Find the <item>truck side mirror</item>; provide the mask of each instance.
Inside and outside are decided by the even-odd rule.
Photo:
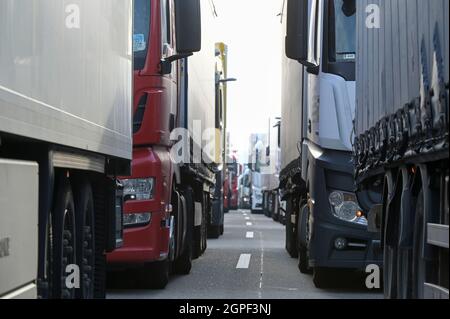
[[[201,15],[200,0],[175,0],[176,41],[176,50],[178,54],[191,54],[201,50]]]
[[[303,64],[307,63],[308,57],[308,0],[288,0],[287,7],[287,20],[286,43],[286,55],[288,58],[296,60]]]

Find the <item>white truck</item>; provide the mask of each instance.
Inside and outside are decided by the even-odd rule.
[[[250,160],[251,164],[251,212],[254,214],[260,214],[264,213],[263,205],[264,203],[264,190],[268,189],[269,187],[272,175],[269,166],[266,164],[269,157],[267,153],[267,134],[252,134],[250,138],[250,146],[251,156]]]
[[[266,150],[266,163],[267,167],[266,170],[269,176],[267,185],[263,189],[263,209],[265,216],[273,218],[276,222],[279,218],[280,205],[279,198],[279,194],[278,190],[279,186],[279,175],[281,168],[281,122],[279,117],[269,119],[268,138],[269,144]]]
[[[367,224],[356,198],[353,174],[352,151],[352,132],[355,113],[356,9],[359,2],[354,0],[286,0],[284,4],[282,19],[287,31],[285,46],[286,57],[283,64],[281,142],[282,170],[280,176],[280,191],[286,204],[286,248],[291,256],[299,258],[299,270],[304,273],[312,271],[314,284],[319,288],[337,284],[339,270],[344,269],[364,270],[367,264],[379,264],[381,255],[377,236],[368,232]]]
[[[0,298],[92,298],[105,297],[105,253],[121,245],[122,237],[122,204],[121,187],[116,182],[116,176],[129,174],[132,151],[131,117],[132,103],[132,48],[133,4],[131,0],[74,0],[68,3],[62,1],[44,0],[31,2],[26,0],[5,0],[0,2],[0,286]]]

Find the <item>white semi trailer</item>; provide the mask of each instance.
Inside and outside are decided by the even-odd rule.
[[[90,298],[103,297],[105,292],[105,253],[120,246],[122,238],[122,199],[120,185],[116,184],[116,175],[130,175],[130,161],[132,154],[131,116],[132,104],[132,14],[133,4],[131,0],[74,0],[69,4],[63,1],[44,0],[31,2],[26,0],[3,0],[0,4],[0,298]]]
[[[361,205],[370,209],[369,228],[381,234],[384,257],[384,297],[394,299],[449,298],[449,87],[449,1],[443,0],[402,1],[396,0],[364,1],[358,2],[357,23],[358,62],[357,67],[357,109],[355,123],[355,145],[354,149],[359,200]]]
[[[368,232],[367,222],[359,208],[355,194],[352,157],[352,132],[355,113],[356,9],[359,2],[354,0],[289,0],[284,2],[283,21],[287,31],[285,52],[287,56],[283,64],[283,89],[281,133],[282,170],[280,176],[280,190],[286,203],[286,248],[290,255],[299,258],[299,268],[301,272],[313,271],[313,280],[317,287],[333,286],[337,278],[336,271],[340,269],[364,270],[367,264],[380,264],[379,241],[375,235]]]

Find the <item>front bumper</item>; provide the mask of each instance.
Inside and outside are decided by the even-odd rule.
[[[124,244],[122,248],[118,249],[111,253],[107,254],[107,262],[113,266],[118,264],[122,265],[141,264],[167,259],[168,253],[168,248],[169,228],[163,226],[165,213],[152,213],[152,216],[150,224],[142,227],[130,228],[126,228],[124,231]]]
[[[347,227],[326,222],[316,222],[314,226],[314,232],[321,238],[311,241],[310,251],[312,252],[310,260],[310,267],[340,268],[364,270],[366,266],[371,264],[382,265],[382,253],[380,241],[376,236],[372,236],[363,229],[355,229],[353,226]],[[336,249],[334,245],[336,239],[341,238],[346,240],[349,246],[342,250]]]
[[[167,152],[163,150],[147,148],[134,149],[132,166],[133,176],[130,178],[143,178],[152,177],[156,180],[153,198],[149,200],[138,200],[125,202],[124,207],[124,214],[141,213],[151,213],[151,220],[148,225],[124,228],[123,237],[123,246],[107,254],[107,262],[109,267],[113,268],[120,265],[131,266],[163,260],[167,258],[169,250],[170,224],[170,212],[167,211],[166,207],[169,200],[168,191],[171,187],[169,183],[163,183],[163,175],[165,171],[169,171],[166,158],[168,158]]]
[[[309,261],[311,267],[363,269],[370,264],[382,265],[382,253],[378,234],[369,232],[366,226],[348,222],[339,219],[334,216],[328,198],[331,191],[336,190],[354,193],[353,169],[351,153],[330,150],[316,149],[315,150],[309,153],[309,190],[312,201],[310,222],[311,236],[309,247]],[[338,237],[345,239],[349,245],[344,249],[340,250],[335,248],[335,241]]]

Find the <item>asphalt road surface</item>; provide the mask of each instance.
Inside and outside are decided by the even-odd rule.
[[[132,274],[121,276],[108,290],[107,298],[156,299],[327,299],[331,298],[350,299],[369,299],[382,298],[382,293],[374,291],[370,291],[366,289],[360,276],[354,275],[348,275],[345,282],[349,283],[333,289],[327,290],[316,289],[312,281],[312,276],[300,274],[297,267],[297,260],[290,258],[284,248],[284,226],[262,215],[253,215],[248,211],[241,210],[228,213],[225,218],[225,234],[218,240],[208,240],[208,247],[204,255],[199,259],[194,261],[191,274],[187,276],[173,276],[165,290],[143,290],[135,289],[136,284]]]

